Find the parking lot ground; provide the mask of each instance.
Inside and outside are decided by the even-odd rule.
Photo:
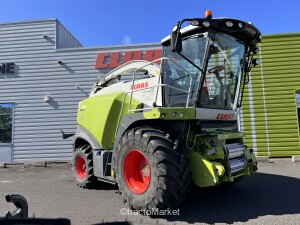
[[[0,218],[6,212],[15,210],[13,205],[5,202],[5,195],[10,194],[20,194],[27,198],[29,206],[29,215],[41,218],[69,218],[73,225],[83,225],[98,224],[102,222],[117,221],[123,221],[127,220],[136,224],[261,224],[299,224],[300,218],[300,162],[294,162],[290,159],[272,159],[268,161],[259,162],[259,169],[257,173],[244,179],[236,185],[230,188],[214,188],[196,189],[192,191],[186,200],[178,209],[179,215],[167,216],[151,216],[132,215],[128,209],[127,204],[123,204],[121,195],[117,194],[117,188],[109,184],[103,184],[96,190],[81,189],[74,184],[71,169],[67,164],[50,164],[45,167],[14,165],[9,165],[5,168],[0,168]]]

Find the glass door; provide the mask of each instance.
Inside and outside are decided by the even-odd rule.
[[[13,112],[14,107],[13,103],[0,103],[0,163],[12,163],[12,154],[13,134],[13,123],[14,119]]]

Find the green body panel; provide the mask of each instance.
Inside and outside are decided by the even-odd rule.
[[[144,112],[143,114],[145,119],[159,119],[157,118],[168,120],[191,120],[196,119],[196,108],[190,108],[174,107],[170,108],[158,107],[159,108],[154,108],[150,111]]]
[[[194,182],[197,186],[202,187],[214,186],[219,183],[219,178],[218,173],[214,164],[211,162],[203,158],[200,153],[196,152],[191,152],[187,154],[187,156],[190,160],[190,170],[192,173],[192,178]]]
[[[102,148],[110,148],[114,145],[116,129],[117,129],[118,121],[122,106],[125,94],[121,92],[116,93],[96,96],[84,100],[79,103],[77,118],[77,123],[87,129],[96,139],[99,143]],[[122,114],[121,119],[128,113],[128,109],[130,97],[128,95],[123,106]],[[137,109],[141,107],[141,103],[135,100],[132,100],[131,109]]]
[[[241,133],[228,133],[226,134],[218,134],[218,139],[223,141],[227,139],[232,139],[243,138],[243,134]]]

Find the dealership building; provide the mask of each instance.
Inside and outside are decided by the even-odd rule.
[[[48,162],[53,161],[67,161],[71,159],[72,151],[72,144],[70,139],[62,140],[60,130],[64,130],[67,133],[74,133],[76,129],[76,118],[78,102],[88,97],[92,86],[98,78],[123,63],[136,59],[151,61],[161,57],[161,47],[160,43],[89,48],[82,46],[78,40],[56,19],[6,23],[0,24],[0,157],[0,163]],[[296,94],[300,92],[300,82],[298,77],[300,70],[300,34],[264,35],[259,56],[263,64],[258,66],[252,71],[250,81],[247,87],[241,112],[241,128],[245,133],[246,144],[253,148],[258,156],[277,157],[300,155],[298,111],[296,101]]]
[[[161,47],[159,43],[153,44],[91,48],[86,48],[56,19],[31,21],[0,24],[0,144],[0,162],[11,163],[20,163],[32,161],[66,161],[71,159],[72,147],[70,139],[62,140],[60,130],[70,133],[74,133],[76,129],[76,118],[78,102],[89,96],[90,91],[97,78],[124,62],[136,59],[144,59],[150,61],[161,57]]]

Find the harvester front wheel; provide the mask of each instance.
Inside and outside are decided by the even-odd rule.
[[[86,145],[84,146],[78,147],[74,153],[73,154],[72,166],[73,176],[75,181],[79,187],[86,188],[93,188],[97,183],[98,182],[96,177],[94,176],[93,172],[92,151],[91,147],[90,145]]]
[[[149,128],[141,128],[137,129],[133,129],[125,133],[118,147],[115,162],[115,168],[117,180],[119,188],[122,193],[124,203],[128,202],[130,208],[142,210],[161,208],[159,209],[173,208],[179,204],[186,196],[190,189],[191,179],[191,175],[188,167],[189,163],[184,153],[175,148],[173,141],[169,139],[165,133],[161,131]]]

